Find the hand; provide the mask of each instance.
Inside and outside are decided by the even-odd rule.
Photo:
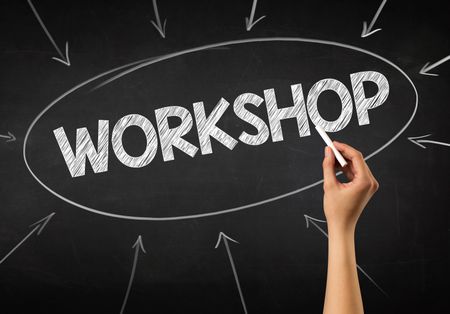
[[[340,151],[349,164],[344,167],[336,167],[344,172],[350,182],[342,183],[335,177],[336,166],[335,157],[330,147],[325,147],[325,156],[323,162],[324,186],[324,210],[329,230],[334,229],[353,232],[355,229],[357,221],[364,208],[373,195],[378,189],[379,185],[365,162],[361,153],[352,147],[348,145],[334,141],[335,148]]]

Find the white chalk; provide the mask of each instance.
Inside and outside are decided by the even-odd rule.
[[[332,150],[337,160],[342,167],[345,167],[347,164],[346,160],[344,158],[338,150],[337,150],[332,141],[328,135],[323,128],[318,125],[317,124],[316,129],[322,138],[325,142]]]

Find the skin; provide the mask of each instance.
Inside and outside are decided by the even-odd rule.
[[[341,153],[349,164],[343,168],[337,166],[334,155],[329,147],[325,147],[325,156],[323,162],[324,186],[324,212],[326,217],[328,229],[328,264],[326,289],[323,314],[360,314],[364,312],[356,265],[355,247],[354,240],[356,224],[364,208],[377,190],[379,185],[364,160],[362,154],[351,146],[334,141],[334,145]],[[349,181],[342,184],[336,177],[336,170],[342,170]]]

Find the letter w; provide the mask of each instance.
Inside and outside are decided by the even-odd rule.
[[[77,177],[85,175],[86,156],[88,157],[94,173],[106,172],[108,169],[108,151],[109,129],[109,120],[99,120],[98,125],[98,151],[96,150],[88,132],[86,127],[77,129],[76,142],[76,154],[75,156],[72,150],[63,127],[53,130],[55,136],[62,154],[64,158],[69,171],[72,177]]]

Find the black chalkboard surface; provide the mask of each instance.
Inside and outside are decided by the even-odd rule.
[[[347,142],[361,150],[381,186],[358,222],[356,241],[359,276],[366,313],[443,313],[448,311],[448,277],[449,131],[449,4],[441,0],[418,3],[386,1],[305,2],[299,1],[83,1],[22,1],[1,2],[0,81],[0,152],[1,156],[0,269],[1,313],[319,313],[322,309],[326,278],[327,228],[322,209],[322,168],[323,142],[313,126],[322,125],[333,139]]]

